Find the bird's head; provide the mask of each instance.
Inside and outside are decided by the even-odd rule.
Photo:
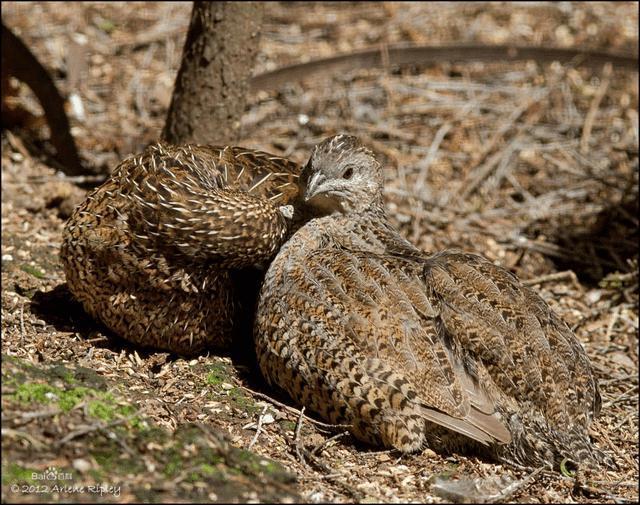
[[[362,145],[355,136],[337,135],[326,139],[315,147],[307,164],[303,170],[299,181],[301,194],[305,204],[324,214],[343,213],[341,214],[360,213],[375,205],[381,204],[382,194],[383,176],[381,167],[371,151]]]

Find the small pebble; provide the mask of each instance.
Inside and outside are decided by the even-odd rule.
[[[274,422],[274,416],[269,413],[268,413],[263,416],[262,417],[262,424],[270,424]]]
[[[598,302],[601,298],[603,293],[602,290],[596,289],[597,290],[592,290],[587,293],[586,298],[589,303],[590,304],[594,304]]]
[[[77,470],[82,473],[86,472],[91,469],[91,465],[87,460],[80,458],[73,460],[72,464],[73,468]]]

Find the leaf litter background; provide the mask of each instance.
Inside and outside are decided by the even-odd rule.
[[[638,71],[554,63],[453,62],[416,67],[367,69],[337,74],[319,71],[307,79],[252,93],[242,120],[242,145],[270,151],[304,163],[313,144],[339,131],[358,135],[381,155],[386,167],[386,201],[390,216],[407,237],[428,252],[452,246],[481,253],[533,285],[574,330],[592,360],[603,394],[602,416],[592,425],[593,440],[617,460],[618,471],[581,473],[573,477],[545,471],[517,470],[471,456],[424,453],[404,457],[357,444],[352,438],[302,415],[288,399],[275,396],[260,379],[250,358],[238,348],[226,356],[203,356],[190,360],[131,347],[86,316],[67,291],[57,255],[64,221],[89,188],[122,159],[160,136],[191,11],[190,3],[3,3],[3,21],[21,36],[51,73],[62,91],[79,95],[85,114],[70,109],[74,134],[82,156],[96,176],[72,179],[61,177],[46,156],[48,134],[39,105],[26,87],[18,85],[8,104],[27,115],[21,127],[2,131],[2,501],[280,501],[439,502],[445,500],[536,502],[636,502],[638,495]],[[393,43],[433,44],[470,43],[545,45],[638,54],[638,3],[481,3],[268,3],[255,75],[287,65]],[[72,474],[72,481],[52,480],[46,493],[37,491],[31,474],[51,469]]]

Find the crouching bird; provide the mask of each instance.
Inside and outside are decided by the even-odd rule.
[[[609,458],[591,444],[587,428],[600,409],[601,399],[587,354],[570,329],[533,290],[523,285],[513,274],[478,255],[452,251],[426,255],[402,237],[387,219],[382,203],[383,175],[379,161],[353,136],[337,135],[317,144],[299,179],[303,199],[316,215],[292,235],[280,250],[267,271],[259,297],[254,334],[260,369],[268,382],[286,391],[293,399],[333,423],[347,423],[353,435],[363,441],[408,452],[427,447],[442,451],[482,450],[504,462],[527,466],[556,465],[566,458],[578,463],[613,464]]]
[[[263,152],[237,147],[187,145],[177,146],[158,143],[150,146],[141,154],[124,159],[102,185],[89,194],[85,201],[77,207],[64,227],[61,258],[69,289],[87,312],[117,334],[135,344],[190,355],[206,350],[228,349],[234,336],[243,325],[250,331],[254,307],[250,300],[257,296],[259,281],[245,285],[234,278],[243,271],[258,267],[264,270],[291,230],[291,203],[296,197],[299,166],[289,160]]]

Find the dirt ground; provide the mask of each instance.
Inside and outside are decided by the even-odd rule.
[[[455,247],[482,253],[533,286],[573,329],[591,358],[603,397],[602,412],[590,431],[594,441],[619,464],[613,471],[557,472],[512,468],[468,455],[422,453],[406,456],[361,445],[350,436],[301,413],[289,399],[276,396],[261,379],[246,348],[232,349],[228,356],[206,355],[190,360],[130,346],[87,316],[68,292],[58,256],[63,224],[76,203],[120,160],[160,136],[192,7],[187,3],[2,3],[2,19],[31,47],[65,94],[76,93],[84,109],[68,109],[81,156],[95,176],[65,178],[47,155],[48,133],[39,105],[28,89],[18,84],[10,105],[31,114],[21,125],[2,130],[2,502],[180,501],[259,502],[414,502],[471,501],[617,503],[638,501],[638,71],[585,62],[555,63],[485,61],[361,69],[337,73],[316,72],[309,78],[251,94],[242,123],[242,145],[305,161],[314,143],[339,131],[356,134],[381,155],[386,167],[386,203],[392,219],[407,237],[426,251]],[[541,45],[638,55],[638,3],[450,3],[269,3],[255,74],[351,51],[397,43],[430,44],[465,43]]]

